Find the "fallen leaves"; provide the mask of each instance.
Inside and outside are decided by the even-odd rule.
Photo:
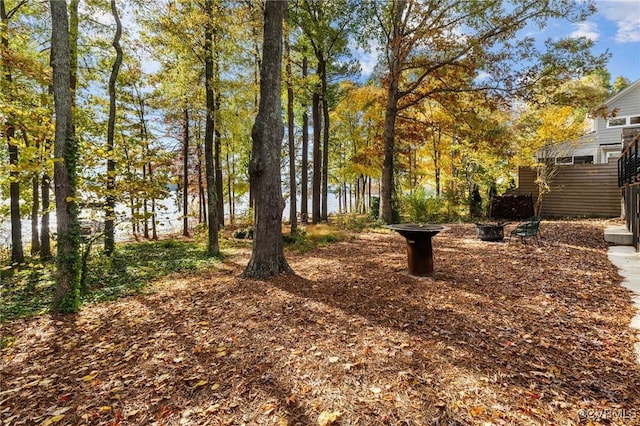
[[[324,411],[319,414],[317,422],[318,426],[330,426],[336,423],[339,419],[342,413],[338,411]]]
[[[161,291],[85,308],[78,316],[42,317],[2,324],[2,336],[12,336],[0,353],[0,423],[7,426],[22,424],[258,424],[299,425],[368,424],[443,424],[576,424],[578,409],[633,409],[640,406],[640,370],[635,362],[628,322],[633,312],[627,292],[618,286],[619,276],[606,257],[600,221],[544,222],[542,245],[482,243],[476,239],[473,225],[458,225],[434,238],[435,277],[417,279],[406,274],[405,241],[394,234],[372,233],[358,235],[353,241],[329,245],[303,254],[289,253],[289,261],[299,275],[277,277],[266,283],[237,279],[248,252],[227,258],[236,275],[212,272],[163,284]]]

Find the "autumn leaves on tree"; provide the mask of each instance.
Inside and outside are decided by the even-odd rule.
[[[297,2],[228,2],[220,0],[155,2],[113,0],[107,5],[52,4],[0,1],[2,65],[3,157],[9,167],[0,170],[0,182],[10,201],[6,209],[12,225],[12,260],[19,265],[24,259],[20,221],[29,211],[32,221],[32,254],[48,258],[50,249],[48,228],[50,176],[69,180],[55,182],[58,237],[76,227],[75,209],[90,205],[100,212],[107,255],[118,251],[114,232],[118,223],[129,222],[133,237],[158,239],[159,211],[175,192],[184,234],[194,236],[200,228],[207,231],[207,254],[220,255],[219,232],[227,217],[230,224],[255,222],[254,256],[246,276],[268,276],[288,270],[282,251],[281,223],[284,203],[289,198],[291,230],[295,234],[298,214],[302,223],[327,221],[330,200],[336,199],[340,213],[368,213],[378,205],[382,222],[398,221],[399,200],[432,186],[433,198],[454,200],[460,209],[477,188],[488,189],[500,181],[507,182],[517,165],[528,164],[521,152],[534,153],[543,138],[553,144],[576,134],[585,103],[566,102],[576,91],[567,87],[604,64],[605,57],[593,57],[587,39],[560,40],[543,46],[521,35],[526,25],[546,26],[551,20],[581,21],[592,12],[590,4],[574,1],[520,3],[398,0],[383,2],[302,0]],[[367,82],[358,77],[354,51],[358,48],[380,56]],[[69,100],[74,120],[67,125],[62,62],[63,44],[68,43]],[[551,130],[543,111],[553,111],[575,124],[569,128]],[[51,35],[53,80],[50,76],[49,55],[38,47]],[[286,95],[287,129],[283,130],[282,97]],[[524,130],[535,138],[516,137]],[[55,133],[52,120],[55,97]],[[84,166],[73,172],[74,163]]]

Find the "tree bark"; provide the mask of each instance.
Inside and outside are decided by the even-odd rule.
[[[387,101],[385,109],[383,138],[384,142],[384,152],[382,174],[380,184],[380,220],[384,223],[390,224],[394,222],[394,208],[393,204],[394,180],[395,127],[398,110],[399,90],[399,82],[401,70],[401,61],[402,21],[402,17],[407,4],[406,0],[398,0],[393,7],[393,32],[390,36],[387,46],[387,56],[389,64],[389,70],[387,94]]]
[[[252,131],[253,146],[249,170],[250,182],[255,194],[255,226],[252,256],[243,274],[245,278],[266,279],[280,273],[288,273],[292,271],[284,256],[282,232],[282,215],[285,203],[282,197],[280,176],[281,154],[281,145],[284,134],[284,130],[281,113],[281,76],[283,41],[283,18],[288,3],[282,1],[270,0],[265,2],[264,20],[263,57],[260,78],[260,100],[258,112]]]
[[[37,174],[32,177],[32,198],[31,221],[31,255],[34,256],[40,252],[41,247],[38,229],[38,224],[40,204],[39,195],[39,180]]]
[[[216,185],[216,166],[214,156],[215,104],[215,100],[213,87],[214,81],[214,58],[213,45],[214,31],[212,26],[213,14],[213,7],[212,0],[206,0],[205,5],[206,13],[210,18],[205,25],[205,81],[206,107],[207,111],[205,125],[205,171],[207,186],[207,200],[208,214],[207,218],[208,232],[208,238],[207,253],[211,256],[216,256],[220,254],[218,232],[219,226],[217,210],[218,203]]]
[[[189,165],[189,138],[190,140],[189,127],[190,127],[188,106],[185,104],[183,112],[184,117],[183,126],[183,150],[182,154],[183,158],[183,195],[182,193],[183,203],[182,209],[183,217],[183,236],[187,237],[189,236],[188,217],[188,197],[189,175],[188,171]]]
[[[50,259],[52,255],[51,251],[50,226],[50,213],[49,209],[50,205],[50,177],[45,171],[41,178],[40,184],[42,207],[42,211],[40,231],[40,258],[44,260]]]
[[[4,121],[4,135],[8,144],[10,185],[10,213],[11,229],[12,263],[24,263],[24,253],[22,239],[22,232],[20,208],[20,191],[18,166],[19,156],[19,151],[17,143],[14,139],[15,135],[15,125],[13,119],[12,114],[7,114]],[[5,1],[0,0],[0,18],[1,22],[0,35],[0,48],[2,51],[0,57],[2,61],[2,77],[4,82],[3,86],[9,89],[8,99],[11,101],[13,89],[11,87],[13,79],[10,65],[7,60],[9,56],[9,49],[8,26],[10,18],[16,10],[7,11]]]
[[[286,72],[287,82],[287,107],[288,131],[289,174],[290,198],[290,232],[292,236],[297,232],[297,190],[295,164],[296,159],[295,154],[295,139],[294,116],[294,99],[291,53],[288,32],[285,37]]]
[[[302,150],[301,157],[302,155],[301,166],[301,206],[300,210],[301,214],[301,222],[305,224],[308,222],[308,155],[309,135],[308,128],[309,124],[308,115],[308,107],[306,102],[301,106],[303,107],[302,120]],[[303,57],[302,70],[302,76],[305,80],[307,76],[308,61],[307,57]]]
[[[51,49],[51,63],[53,70],[53,84],[56,122],[55,127],[54,156],[57,160],[54,165],[54,174],[57,226],[57,275],[52,307],[53,312],[65,313],[78,311],[79,301],[80,256],[79,250],[80,240],[76,199],[76,173],[78,150],[73,131],[69,35],[69,28],[66,2],[51,0],[50,5],[52,24]]]
[[[322,61],[322,66],[319,65],[321,79],[322,95],[321,97],[322,101],[323,126],[322,149],[322,164],[321,201],[321,220],[326,222],[328,219],[328,167],[329,135],[329,117],[328,90],[327,78],[326,61],[323,56]]]
[[[312,98],[312,115],[313,137],[313,164],[312,187],[312,223],[319,223],[321,219],[321,194],[322,170],[321,139],[321,126],[322,128],[320,109],[320,95],[317,93],[313,93]]]
[[[123,59],[123,52],[120,44],[120,40],[122,32],[122,26],[118,13],[115,0],[110,1],[111,11],[116,23],[116,29],[112,45],[116,52],[116,57],[110,75],[108,88],[109,94],[109,113],[107,135],[107,178],[106,189],[107,193],[105,207],[105,234],[104,251],[107,256],[111,255],[115,248],[115,216],[116,194],[116,163],[114,158],[116,107],[116,84],[118,75]]]
[[[221,124],[220,113],[220,96],[218,68],[218,65],[216,61],[215,68],[215,72],[216,90],[218,90],[215,97],[214,123],[215,127],[215,146],[214,151],[215,173],[215,179],[217,199],[217,210],[218,226],[224,227],[224,198],[223,179],[221,153],[221,135],[220,128]]]

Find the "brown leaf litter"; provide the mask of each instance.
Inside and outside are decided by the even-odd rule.
[[[0,425],[332,425],[519,425],[640,424],[640,370],[633,353],[634,336],[628,326],[634,310],[615,267],[607,260],[602,221],[543,221],[541,243],[488,243],[476,239],[474,225],[456,224],[434,238],[435,277],[419,279],[406,274],[405,239],[394,233],[380,231],[354,235],[353,239],[303,253],[286,253],[296,275],[281,276],[264,283],[238,278],[249,257],[246,251],[227,258],[221,270],[167,279],[154,294],[129,297],[115,302],[85,307],[79,314],[61,317],[49,315],[2,324],[1,335],[14,337],[13,344],[0,352]]]

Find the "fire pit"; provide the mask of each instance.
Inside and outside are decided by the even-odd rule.
[[[395,231],[406,238],[409,274],[416,276],[429,276],[433,274],[434,265],[433,264],[432,241],[432,237],[442,231],[448,230],[450,228],[441,225],[419,224],[397,224],[385,226]]]
[[[502,241],[504,238],[504,228],[507,223],[501,222],[496,223],[476,223],[477,235],[482,241],[494,241],[492,242]]]

